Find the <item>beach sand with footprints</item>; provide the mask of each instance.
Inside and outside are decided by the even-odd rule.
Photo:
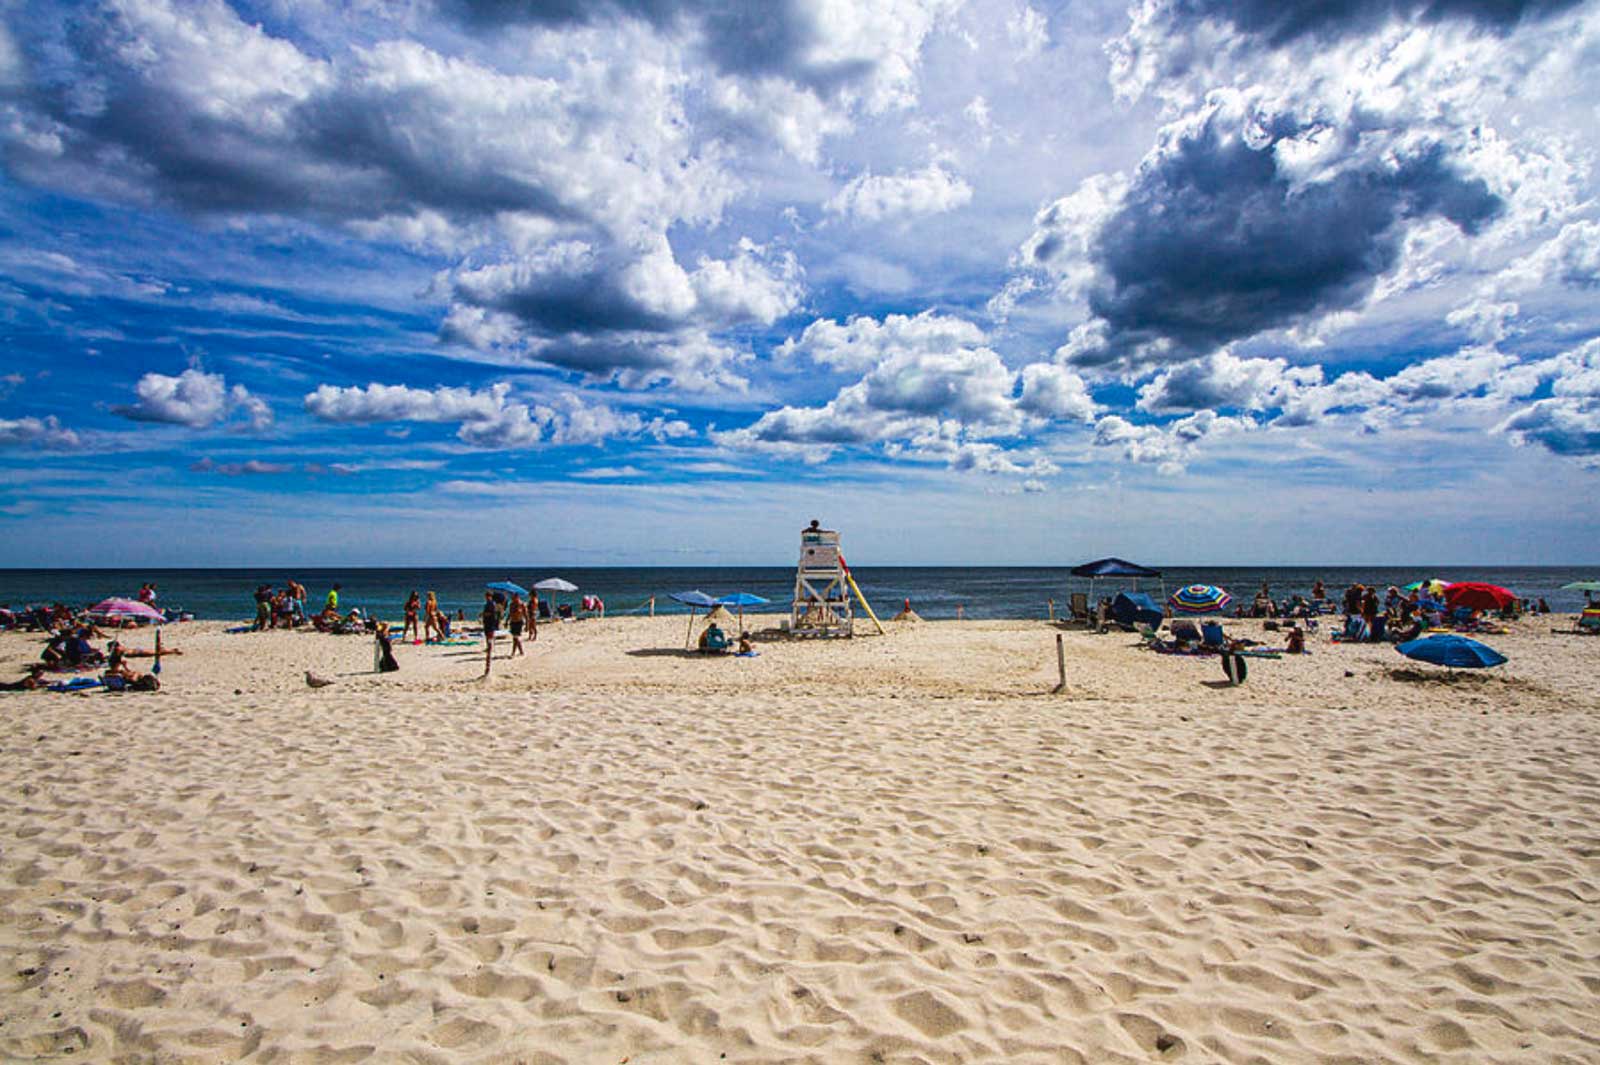
[[[483,682],[481,649],[399,646],[400,672],[373,674],[370,639],[285,633],[230,635],[213,623],[172,625],[159,694],[0,695],[0,1059],[123,1062],[1370,1062],[1600,1062],[1600,712],[1592,644],[1532,619],[1490,642],[1511,659],[1496,671],[1451,674],[1405,661],[1389,647],[1313,643],[1309,657],[1254,661],[1245,686],[1227,686],[1217,659],[1154,656],[1127,635],[1066,634],[1066,690],[1057,686],[1054,629],[1028,622],[919,623],[853,641],[765,642],[757,659],[685,655],[683,617],[546,625],[526,658],[499,660]],[[37,638],[1,635],[0,661],[8,677],[39,652]],[[1229,623],[1235,633],[1273,640],[1253,623]],[[313,691],[306,669],[335,682]]]

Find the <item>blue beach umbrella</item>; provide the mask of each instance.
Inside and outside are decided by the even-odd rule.
[[[1231,600],[1231,594],[1216,586],[1197,584],[1184,587],[1173,593],[1168,600],[1175,610],[1183,613],[1200,614],[1220,612]]]
[[[1452,668],[1483,668],[1501,665],[1507,661],[1506,657],[1484,644],[1467,638],[1455,635],[1437,635],[1396,645],[1397,652],[1411,659]]]
[[[695,615],[697,609],[705,609],[710,610],[716,606],[719,601],[699,590],[669,593],[669,598],[690,607],[690,612],[688,626],[686,632],[686,649],[690,646]]]
[[[738,592],[719,597],[717,604],[724,606],[732,605],[737,608],[740,630],[743,631],[742,618],[742,611],[745,606],[755,606],[768,604],[771,600],[752,593]]]
[[[487,590],[500,591],[510,594],[515,594],[525,596],[529,594],[526,589],[510,581],[499,581],[490,583],[485,586]]]

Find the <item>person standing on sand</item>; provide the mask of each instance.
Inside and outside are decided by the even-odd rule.
[[[334,614],[338,614],[339,602],[339,593],[342,586],[338,583],[334,583],[327,595],[325,602],[325,613]]]
[[[254,594],[254,599],[256,607],[256,619],[251,631],[264,631],[270,627],[271,621],[271,592],[268,585],[259,585]]]
[[[521,635],[523,631],[526,617],[526,607],[520,595],[514,593],[509,606],[507,620],[513,643],[510,657],[517,657],[525,653],[521,640]]]
[[[494,637],[499,622],[499,610],[492,593],[486,592],[481,618],[485,647],[485,663],[483,677],[489,677],[492,662]]]
[[[421,639],[421,631],[419,618],[420,610],[420,597],[417,591],[413,589],[404,605],[404,625],[401,639],[403,643],[408,638]]]
[[[423,611],[424,625],[424,640],[431,641],[436,638],[444,639],[444,630],[440,622],[439,611],[435,592],[431,589],[427,594]]]

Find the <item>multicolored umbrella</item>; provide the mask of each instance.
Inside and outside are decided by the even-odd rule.
[[[1437,635],[1396,645],[1397,652],[1411,659],[1452,668],[1483,668],[1497,666],[1505,663],[1507,659],[1492,648],[1477,641],[1455,635]]]
[[[1509,590],[1502,587],[1480,582],[1459,582],[1450,585],[1444,592],[1445,601],[1452,609],[1465,608],[1477,610],[1497,610],[1504,609],[1516,600],[1517,596]]]
[[[121,619],[134,619],[146,621],[162,622],[166,619],[160,611],[144,603],[124,598],[112,597],[95,604],[89,611],[92,616]]]
[[[1199,584],[1193,584],[1180,589],[1170,595],[1168,601],[1176,611],[1193,614],[1215,613],[1224,609],[1231,600],[1231,594],[1216,586]]]
[[[1450,586],[1450,582],[1443,581],[1437,578],[1423,579],[1404,586],[1404,591],[1409,592],[1421,590],[1432,596],[1439,596]]]

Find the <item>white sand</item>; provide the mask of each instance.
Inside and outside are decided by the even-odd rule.
[[[1054,632],[1039,623],[925,623],[846,643],[768,643],[757,660],[682,657],[683,618],[547,625],[528,659],[499,660],[487,685],[473,649],[400,648],[401,673],[372,675],[370,640],[281,633],[224,636],[217,625],[173,626],[159,695],[0,695],[0,1057],[132,1062],[727,1062],[1600,1061],[1600,741],[1592,662],[1600,643],[1546,635],[1547,621],[1490,641],[1513,659],[1502,671],[1447,678],[1381,647],[1314,645],[1310,658],[1255,662],[1245,687],[1226,688],[1217,660],[1151,656],[1123,635],[1068,634],[1069,691],[1055,696]],[[38,652],[37,639],[0,636],[4,674]],[[300,678],[307,667],[338,682],[314,692]]]

